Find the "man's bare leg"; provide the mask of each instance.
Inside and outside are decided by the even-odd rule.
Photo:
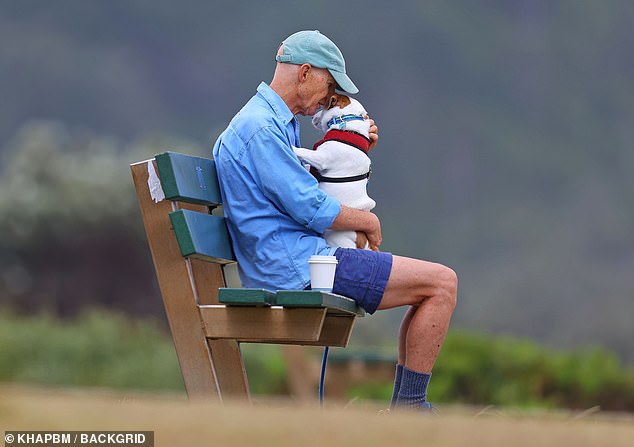
[[[400,326],[398,341],[398,360],[395,369],[395,375],[393,392],[391,400],[390,407],[394,408],[396,405],[402,377],[403,369],[406,359],[406,346],[407,332],[412,319],[417,309],[417,306],[410,306],[403,319]]]
[[[393,406],[396,402],[396,396],[400,389],[401,376],[404,370],[409,383],[421,374],[426,377],[421,397],[424,403],[426,396],[426,387],[433,367],[447,332],[452,313],[456,305],[457,279],[454,271],[442,265],[414,259],[394,256],[392,270],[379,309],[387,309],[406,305],[410,306],[402,321],[399,334],[399,362],[395,384],[395,395],[393,399]]]
[[[407,350],[406,340],[407,338],[407,334],[411,321],[416,313],[419,305],[413,305],[409,307],[409,308],[403,318],[400,325],[398,341],[398,363],[401,365],[405,365],[407,356],[406,354]]]

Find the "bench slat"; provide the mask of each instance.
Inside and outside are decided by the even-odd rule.
[[[241,342],[258,343],[296,344],[316,346],[346,347],[350,337],[355,319],[355,314],[334,314],[328,309],[321,307],[296,308],[288,307],[284,308],[245,306],[214,306],[202,305],[198,308],[204,325],[207,337],[211,339],[235,339]]]
[[[326,317],[319,340],[315,345],[320,346],[346,347],[350,338],[354,324],[357,315],[352,313],[340,313],[334,312],[330,309],[327,309]]]
[[[229,338],[245,342],[313,344],[317,343],[320,337],[326,316],[326,309],[310,308],[291,309],[234,306],[199,306],[200,315],[208,338],[217,339]]]
[[[189,210],[178,210],[169,214],[181,253],[185,257],[192,257],[218,263],[230,263],[235,261],[226,225],[225,219],[221,217]]]
[[[345,313],[355,314],[362,317],[365,313],[352,299],[342,296],[326,292],[307,290],[282,290],[277,292],[276,297],[276,301],[277,305],[288,307],[324,307]]]
[[[222,202],[214,160],[171,152],[166,152],[155,156],[162,187],[167,199],[172,200],[205,205],[216,206]]]
[[[268,306],[275,305],[276,301],[274,292],[264,289],[242,288],[220,288],[218,297],[220,303],[228,305],[255,306]]]

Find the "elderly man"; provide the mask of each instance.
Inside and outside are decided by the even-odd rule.
[[[409,306],[400,328],[394,392],[391,407],[430,409],[426,396],[432,369],[445,337],[456,302],[457,278],[453,270],[439,264],[369,250],[329,247],[322,236],[325,229],[353,230],[365,233],[371,245],[379,246],[382,238],[379,220],[375,214],[346,207],[319,189],[316,180],[302,165],[293,151],[293,146],[299,147],[299,124],[295,115],[314,115],[337,89],[353,94],[359,91],[347,75],[343,55],[332,41],[317,31],[301,31],[286,38],[278,49],[276,70],[270,85],[261,82],[256,94],[233,119],[214,145],[213,154],[217,167],[228,225],[240,269],[240,276],[244,286],[271,289],[304,289],[310,285],[308,260],[311,255],[334,255],[339,260],[332,292],[352,298],[371,315],[377,310]],[[371,133],[372,146],[378,141],[378,130],[372,122]]]

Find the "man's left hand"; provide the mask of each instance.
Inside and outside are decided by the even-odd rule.
[[[368,117],[366,118],[368,118],[370,122],[369,135],[371,142],[369,146],[369,150],[373,149],[376,145],[378,141],[379,138],[378,133],[378,128],[374,120]]]

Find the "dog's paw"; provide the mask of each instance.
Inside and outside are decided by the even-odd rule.
[[[369,245],[369,242],[367,236],[364,232],[358,231],[356,231],[356,235],[355,246],[358,249],[367,249]]]

